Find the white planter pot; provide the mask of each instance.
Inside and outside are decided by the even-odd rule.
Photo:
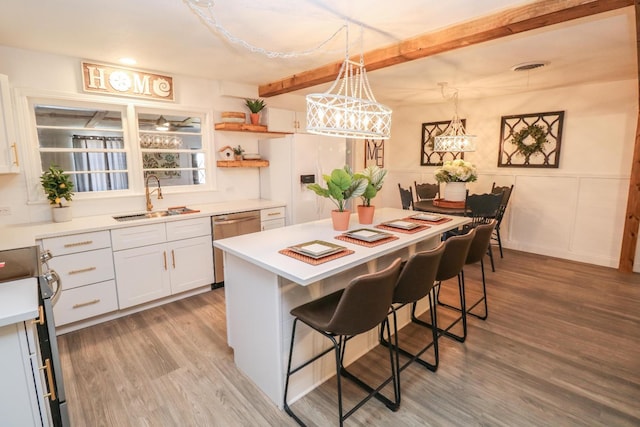
[[[466,182],[449,182],[445,184],[444,193],[444,199],[448,201],[465,201],[466,197]]]
[[[52,218],[54,222],[67,222],[72,220],[72,210],[70,206],[65,206],[61,207],[57,206],[58,207],[52,207]]]

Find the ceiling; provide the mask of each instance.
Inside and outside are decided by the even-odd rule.
[[[206,8],[200,10],[220,27],[215,30],[193,11],[186,0],[111,0],[104,2],[81,0],[50,1],[36,0],[3,0],[0,22],[0,45],[53,53],[114,64],[122,57],[134,57],[138,61],[135,68],[151,71],[260,85],[343,59],[345,55],[346,38],[344,30],[318,50],[309,55],[271,58],[229,41],[233,37],[261,49],[279,52],[313,50],[350,20],[349,51],[356,60],[361,52],[397,43],[402,40],[458,23],[536,1],[500,0],[404,0],[400,1],[376,0],[214,0],[212,20]],[[440,102],[442,98],[438,82],[445,82],[458,89],[460,99],[491,96],[585,83],[637,78],[635,12],[632,6],[519,34],[370,72],[368,76],[375,96],[381,102],[391,105]],[[536,60],[546,61],[550,65],[536,70],[520,72],[511,71],[512,65]],[[293,93],[302,94],[327,90],[326,84]],[[209,0],[192,0],[192,3],[204,4]]]

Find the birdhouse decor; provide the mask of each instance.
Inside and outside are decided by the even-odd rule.
[[[234,151],[232,147],[230,146],[225,146],[218,150],[218,151],[220,159],[229,161],[230,160],[234,160]]]

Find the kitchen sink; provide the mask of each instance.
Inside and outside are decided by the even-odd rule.
[[[199,211],[182,206],[180,207],[176,207],[161,211],[147,212],[113,216],[114,219],[121,222],[138,220],[177,215],[199,212]]]

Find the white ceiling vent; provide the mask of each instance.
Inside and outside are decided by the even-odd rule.
[[[535,69],[541,68],[548,65],[549,63],[550,62],[542,61],[530,61],[532,62],[527,62],[515,65],[510,69],[513,71],[527,71]]]

